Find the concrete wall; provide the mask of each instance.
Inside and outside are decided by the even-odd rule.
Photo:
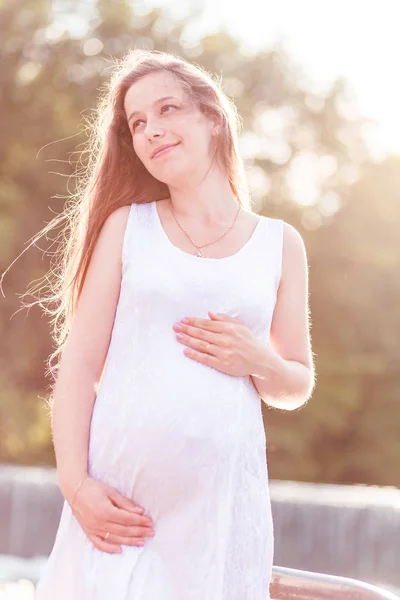
[[[275,533],[275,565],[357,578],[376,584],[400,585],[400,490],[395,489],[358,486],[339,486],[277,481],[272,481],[270,487]],[[0,469],[0,554],[29,558],[49,555],[58,525],[63,502],[63,498],[57,485],[56,473],[54,469],[30,467],[15,467],[3,465]]]

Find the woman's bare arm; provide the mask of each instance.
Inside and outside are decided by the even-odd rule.
[[[52,432],[57,466],[58,484],[65,498],[70,500],[79,482],[88,471],[88,454],[90,425],[97,387],[101,377],[110,341],[121,284],[121,261],[123,238],[130,208],[125,206],[117,209],[107,219],[101,231],[89,264],[82,292],[67,341],[63,351],[54,392],[54,402],[52,414]]]
[[[312,351],[311,347],[308,300],[308,269],[306,253],[303,241],[297,230],[284,222],[284,234],[281,279],[271,327],[270,346],[263,347],[259,355],[259,360],[252,378],[254,384],[262,399],[268,404],[277,408],[292,410],[302,405],[309,399],[315,383]]]

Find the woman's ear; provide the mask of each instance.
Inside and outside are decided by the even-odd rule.
[[[222,128],[222,118],[218,115],[216,115],[213,119],[212,131],[212,135],[217,137],[221,132]]]

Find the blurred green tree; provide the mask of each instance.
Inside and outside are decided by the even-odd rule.
[[[400,416],[398,399],[400,352],[397,333],[400,329],[400,312],[398,308],[400,259],[398,227],[400,220],[400,158],[389,157],[381,163],[365,162],[358,180],[348,192],[349,200],[332,222],[307,235],[307,245],[310,251],[310,292],[314,347],[318,379],[315,395],[310,403],[299,412],[282,414],[277,411],[266,411],[265,417],[270,433],[272,477],[349,484],[400,485],[400,478],[397,467],[400,448],[399,424]]]

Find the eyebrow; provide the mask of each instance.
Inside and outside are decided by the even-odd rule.
[[[160,103],[170,99],[177,99],[173,96],[165,96],[156,100],[153,104],[153,106]],[[140,114],[141,111],[133,111],[130,115],[128,119],[128,124],[134,115]]]

